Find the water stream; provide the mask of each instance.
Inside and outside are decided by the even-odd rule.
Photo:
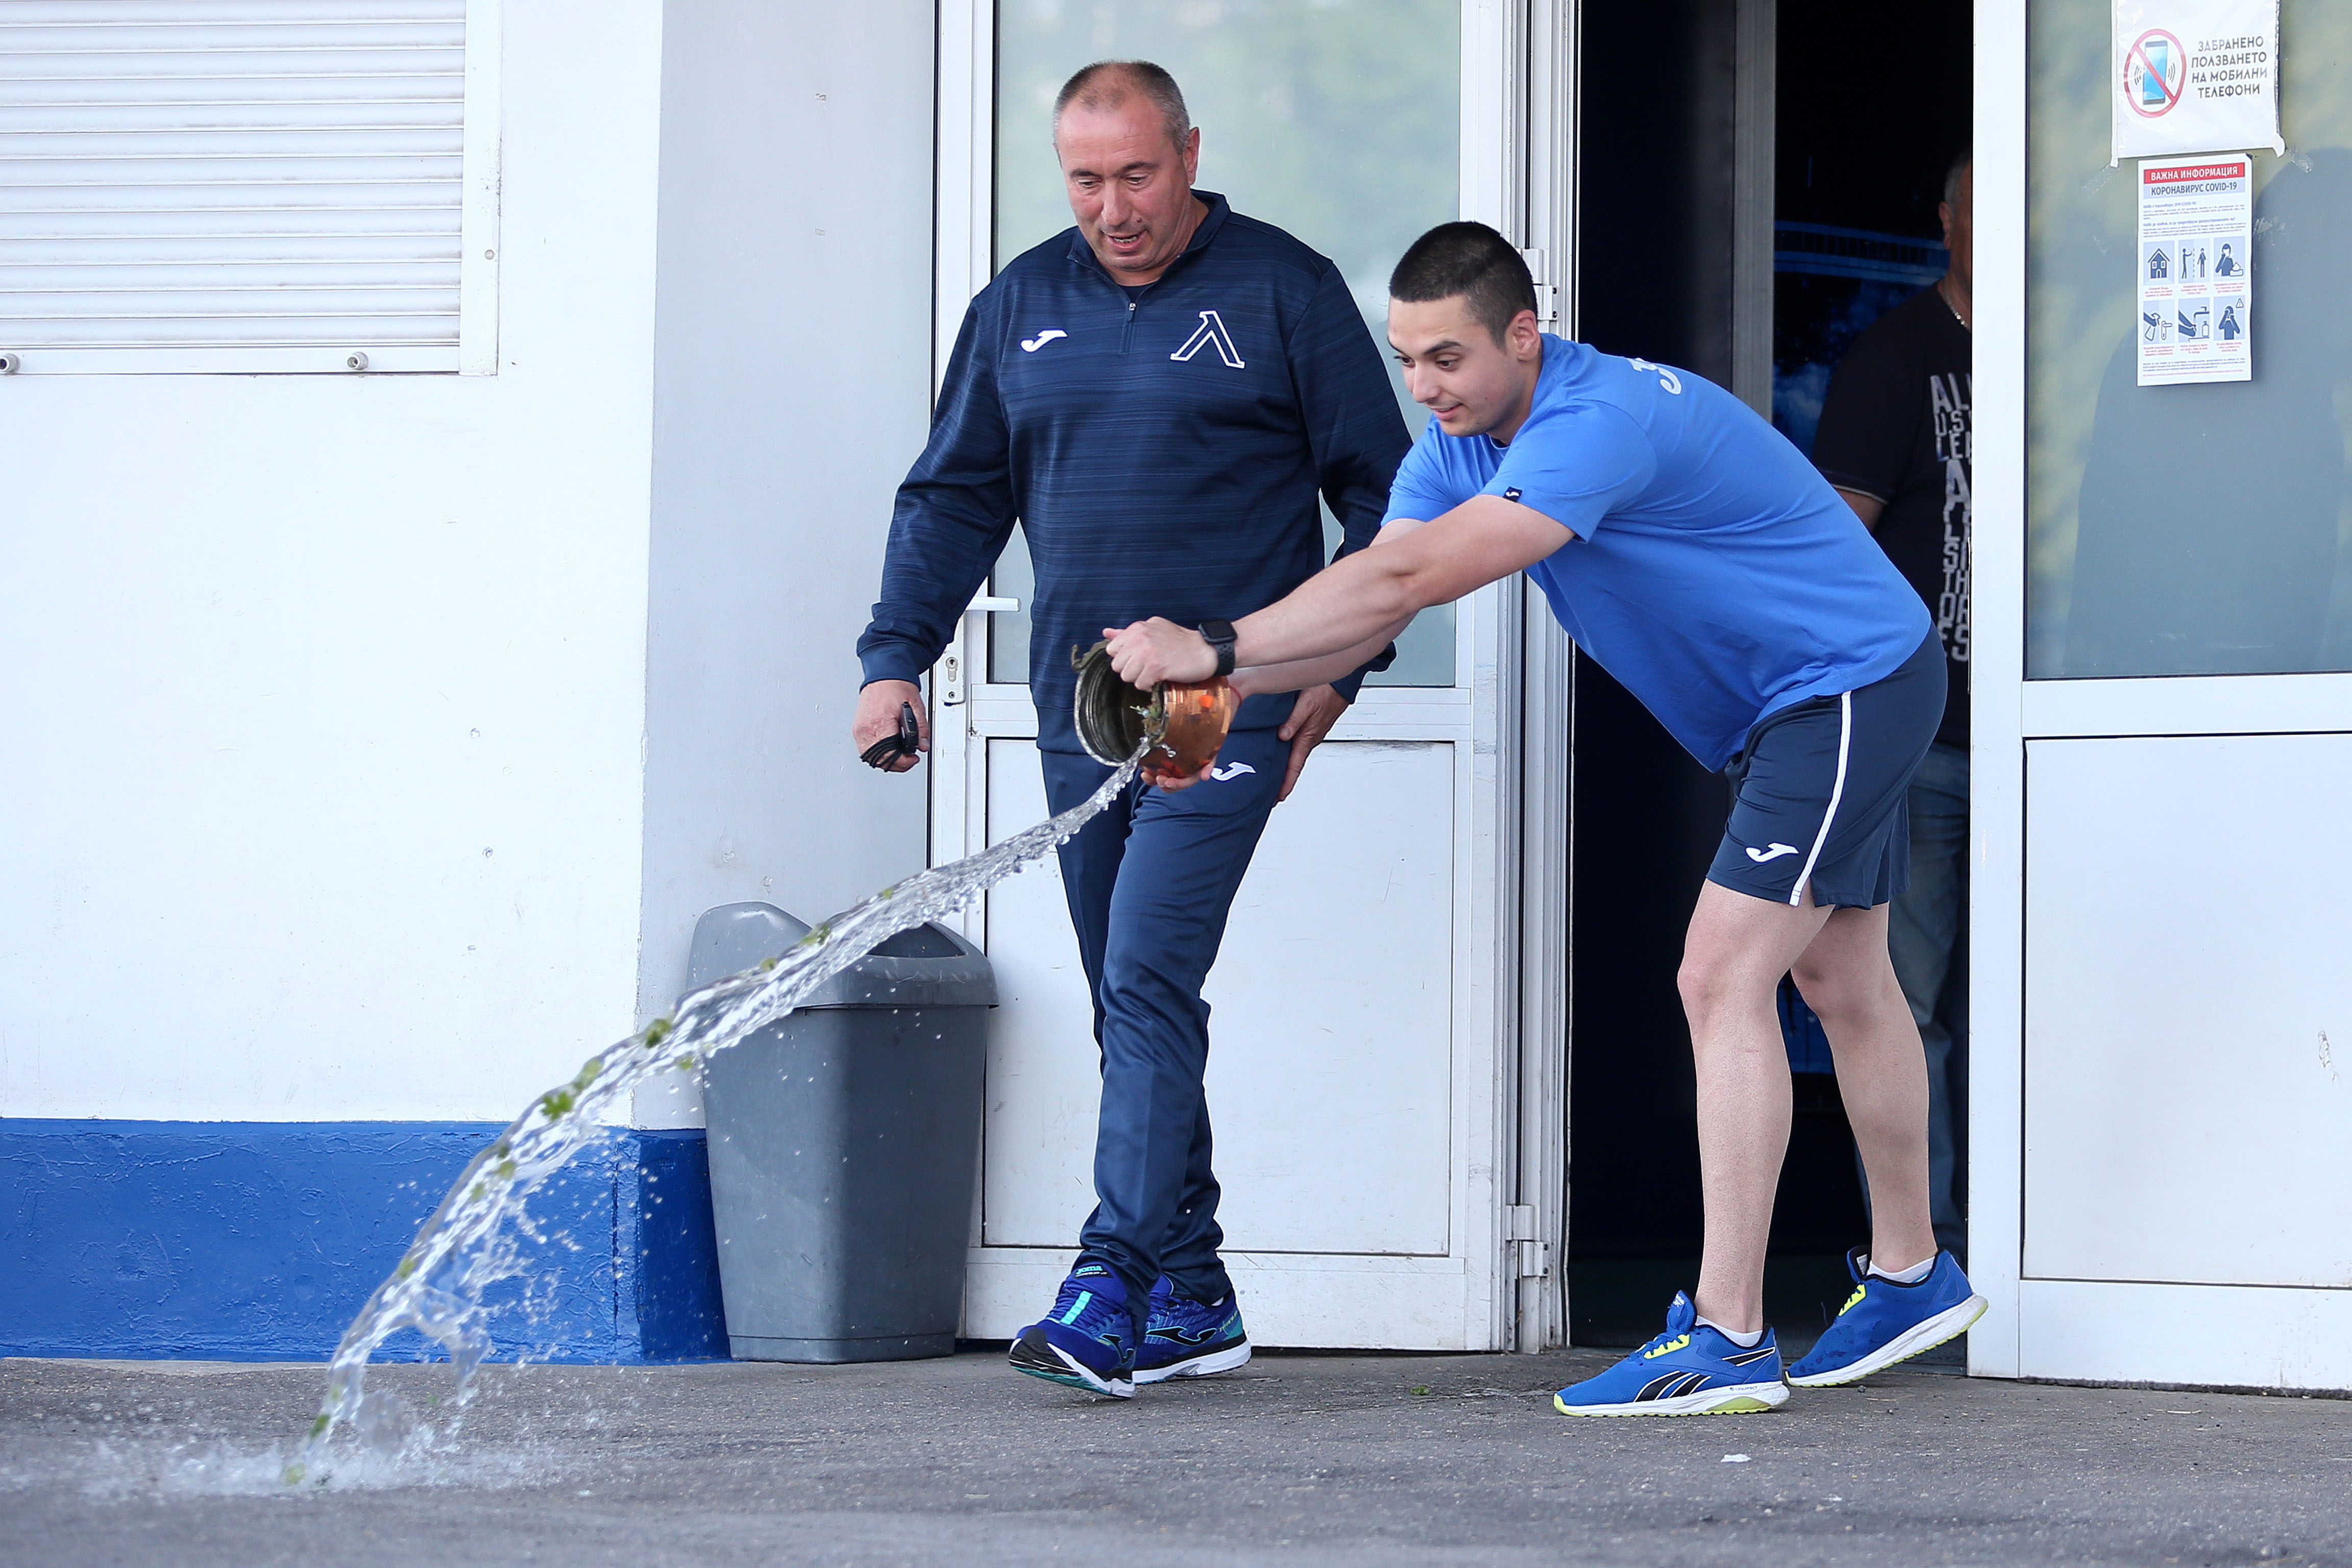
[[[631,1091],[658,1071],[696,1069],[701,1061],[780,1019],[835,974],[893,935],[960,909],[989,886],[1067,840],[1130,781],[1154,735],[1086,802],[968,858],[919,873],[814,929],[793,951],[691,993],[672,1014],[589,1059],[571,1080],[542,1094],[470,1163],[420,1229],[393,1273],[371,1295],[338,1344],[318,1415],[283,1476],[289,1485],[322,1476],[322,1462],[337,1427],[349,1424],[368,1447],[383,1453],[400,1445],[410,1424],[404,1406],[387,1391],[367,1392],[364,1380],[373,1355],[392,1334],[412,1327],[445,1348],[456,1366],[458,1406],[471,1392],[473,1374],[491,1348],[483,1293],[520,1268],[516,1236],[529,1194],[629,1112]]]

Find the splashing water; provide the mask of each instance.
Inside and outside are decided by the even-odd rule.
[[[687,1069],[784,1016],[821,985],[892,935],[957,910],[987,887],[1066,841],[1109,803],[1134,775],[1155,734],[1082,804],[967,858],[921,872],[813,930],[792,952],[694,992],[668,1016],[590,1058],[572,1080],[546,1092],[472,1161],[421,1229],[393,1273],[373,1291],[346,1331],[331,1362],[320,1410],[282,1478],[290,1486],[316,1474],[335,1428],[348,1422],[373,1450],[394,1450],[407,1438],[405,1414],[394,1395],[364,1391],[365,1372],[375,1351],[394,1332],[412,1327],[446,1348],[458,1373],[458,1405],[470,1395],[473,1374],[490,1349],[483,1292],[520,1268],[512,1229],[524,1222],[523,1201],[625,1111],[632,1090],[658,1071]]]

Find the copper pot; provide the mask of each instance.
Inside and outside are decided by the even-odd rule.
[[[1077,735],[1089,755],[1107,765],[1120,766],[1149,742],[1141,768],[1147,779],[1191,779],[1213,764],[1240,704],[1241,697],[1223,677],[1199,684],[1166,683],[1148,694],[1124,681],[1114,669],[1104,641],[1072,653],[1077,676],[1073,713]]]

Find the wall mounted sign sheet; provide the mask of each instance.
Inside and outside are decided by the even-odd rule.
[[[2142,386],[2251,379],[2252,154],[2231,154],[2196,160],[2146,160],[2139,163],[2137,384]]]
[[[2210,153],[2258,145],[2284,153],[2279,119],[2279,0],[2113,0],[2111,92],[2112,163],[2126,158]]]

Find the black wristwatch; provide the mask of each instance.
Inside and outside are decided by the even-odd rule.
[[[1215,675],[1220,678],[1230,676],[1235,668],[1235,645],[1237,633],[1231,620],[1212,618],[1203,620],[1199,626],[1199,633],[1216,654]]]

